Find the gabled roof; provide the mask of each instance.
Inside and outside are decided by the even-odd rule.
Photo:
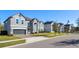
[[[17,15],[22,16],[24,17],[26,21],[30,21],[31,22],[35,20],[37,20],[39,22],[43,22],[41,21],[40,21],[36,18],[32,18],[34,19],[24,16],[22,13],[18,13],[15,15],[19,14]],[[7,18],[4,22],[4,23],[8,20],[12,18],[14,16],[11,16]]]
[[[20,15],[24,17],[26,21],[31,21],[32,19],[28,17],[26,17],[21,13],[19,13]]]
[[[43,21],[39,21],[39,23],[45,23]]]
[[[31,21],[32,19],[28,17],[26,17],[21,13],[17,13],[20,15],[18,16],[23,16],[24,17],[26,21]],[[11,16],[7,18],[4,22],[4,23],[8,20],[12,18],[14,16]]]
[[[66,24],[63,26],[70,26],[72,24]]]
[[[59,23],[57,24],[64,25],[63,23]]]
[[[38,23],[40,21],[36,18],[34,18],[30,21],[33,22],[35,20],[37,20]]]
[[[5,24],[6,20],[7,22],[9,18],[10,20],[12,17],[13,16],[9,16],[4,22]]]
[[[48,21],[43,24],[50,24],[54,22],[52,21]]]

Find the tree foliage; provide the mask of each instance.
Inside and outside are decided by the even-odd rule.
[[[76,22],[77,23],[77,27],[79,27],[79,17]]]
[[[56,22],[53,24],[53,28],[54,32],[58,32],[58,24]]]
[[[3,29],[3,26],[0,22],[0,31],[4,30]]]

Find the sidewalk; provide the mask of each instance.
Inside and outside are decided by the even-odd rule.
[[[37,37],[33,37],[23,38],[27,40],[26,42],[29,43],[31,43],[44,40],[50,39],[51,38],[41,36]]]

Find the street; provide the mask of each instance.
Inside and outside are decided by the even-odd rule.
[[[69,34],[58,37],[46,40],[44,40],[37,42],[26,44],[15,46],[10,48],[78,48],[79,46],[79,34],[73,33],[75,34]]]

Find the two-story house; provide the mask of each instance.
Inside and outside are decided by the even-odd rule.
[[[39,32],[44,32],[44,22],[40,21],[39,22]]]
[[[26,34],[24,35],[31,33],[38,33],[39,32],[39,28],[42,28],[38,26],[40,25],[40,24],[38,19],[34,18],[32,19],[28,17],[26,17],[20,13],[18,13],[14,15],[7,18],[8,19],[4,21],[4,29],[8,32],[9,36],[11,33],[12,35],[17,34]],[[42,27],[43,27],[43,26],[42,25]]]
[[[44,31],[47,32],[53,32],[53,26],[54,22],[52,21],[48,21],[44,23]]]
[[[55,30],[54,27],[54,22],[52,21],[47,21],[49,22],[45,22],[44,25],[44,31],[49,32],[53,32]],[[64,24],[62,23],[56,23],[57,25],[57,31],[62,32],[64,32]]]
[[[64,32],[73,32],[74,30],[74,25],[72,24],[65,24],[64,27]]]
[[[58,23],[59,30],[58,28],[59,32],[64,32],[64,24],[62,23]]]

